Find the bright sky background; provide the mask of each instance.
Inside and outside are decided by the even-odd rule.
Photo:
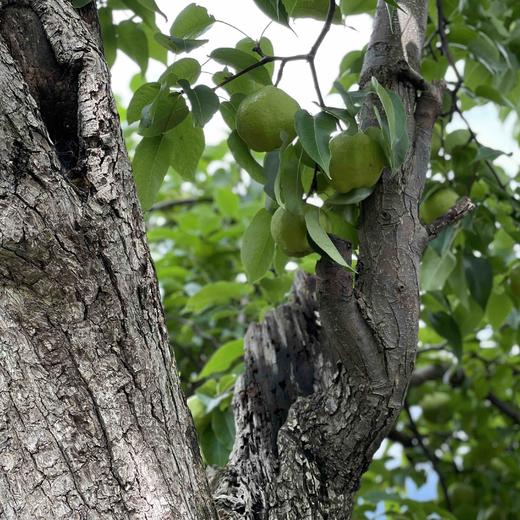
[[[325,96],[337,76],[341,59],[349,51],[362,48],[368,41],[371,30],[371,19],[365,15],[348,17],[346,26],[334,25],[319,50],[316,60],[321,89]],[[520,149],[512,137],[513,117],[504,123],[499,120],[494,106],[488,105],[468,111],[467,116],[483,145],[502,150],[513,155],[500,157],[497,161],[510,172],[517,173],[520,162]],[[197,0],[197,4],[205,7],[218,20],[223,20],[237,27],[253,38],[258,38],[270,21],[256,6],[252,0]],[[273,42],[275,55],[290,55],[308,52],[321,28],[321,23],[308,19],[301,19],[293,22],[294,33],[281,25],[272,22],[264,34]],[[307,63],[303,62],[287,63],[280,86],[299,101],[301,107],[316,113],[316,96]],[[189,54],[204,63],[211,50],[217,47],[230,47],[244,37],[239,31],[221,23],[217,23],[203,36],[211,39],[208,44]],[[119,51],[117,60],[112,70],[114,91],[126,102],[130,101],[129,79],[138,72],[137,66]],[[158,15],[158,23],[163,32],[168,33],[170,25],[181,10],[192,2],[188,0],[156,0],[159,7],[168,16],[168,22]],[[227,136],[228,130],[218,113],[205,128],[206,139],[209,144],[216,144]],[[156,80],[164,69],[163,65],[151,60],[147,75],[148,82]],[[217,64],[207,63],[199,81],[212,85],[210,74],[222,67]],[[465,127],[462,122],[455,120],[451,125],[452,129]]]

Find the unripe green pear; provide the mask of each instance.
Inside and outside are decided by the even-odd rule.
[[[275,212],[271,221],[271,234],[279,249],[288,256],[302,257],[312,252],[312,250],[307,239],[306,225],[303,216],[295,215],[280,206]]]
[[[452,400],[450,395],[444,392],[434,392],[434,393],[427,395],[421,400],[420,405],[423,411],[423,416],[429,421],[433,423],[442,423],[448,421],[451,417],[452,413],[451,402]]]
[[[241,102],[236,114],[236,128],[239,135],[251,149],[258,151],[271,151],[282,146],[282,134],[286,134],[289,140],[295,139],[296,133],[294,119],[296,113],[300,108],[297,102],[282,90],[273,86],[267,86],[248,96]]]
[[[333,138],[330,142],[331,159],[330,166],[331,184],[338,193],[346,193],[357,188],[373,186],[378,180],[387,162],[383,151],[378,143],[365,133],[359,133],[352,135],[343,132]]]
[[[448,493],[453,504],[458,506],[462,504],[472,504],[475,499],[475,489],[470,484],[462,482],[457,482],[450,485],[448,489]]]
[[[420,210],[420,214],[421,218],[425,224],[429,224],[450,210],[459,198],[459,195],[453,190],[449,188],[444,188],[437,191],[427,198],[422,204]]]

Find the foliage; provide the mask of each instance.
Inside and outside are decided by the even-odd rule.
[[[242,340],[248,323],[259,319],[273,306],[285,300],[293,275],[285,267],[298,265],[312,272],[317,254],[290,262],[273,244],[269,231],[271,216],[279,205],[304,218],[314,249],[342,261],[327,235],[322,213],[337,225],[333,232],[355,244],[359,202],[372,193],[365,187],[339,196],[329,188],[330,136],[340,128],[354,134],[358,131],[356,117],[366,95],[379,95],[380,139],[393,171],[402,163],[408,147],[401,105],[396,95],[375,82],[364,93],[355,90],[365,49],[350,52],[343,58],[334,88],[344,106],[321,106],[318,115],[301,109],[294,118],[298,141],[263,155],[250,150],[236,131],[234,119],[241,100],[273,81],[272,42],[240,40],[235,46],[211,50],[210,59],[224,68],[214,75],[214,86],[198,83],[202,65],[185,55],[199,46],[210,45],[215,16],[193,3],[183,9],[167,34],[160,34],[154,17],[160,14],[153,0],[109,0],[100,10],[107,59],[112,65],[118,48],[138,64],[142,74],[132,82],[134,96],[127,110],[121,108],[127,142],[132,152],[137,185],[144,208],[153,208],[148,217],[149,237],[159,277],[171,341],[200,436],[202,452],[208,464],[225,464],[233,439],[230,403],[233,386],[241,370]],[[399,423],[364,477],[355,519],[377,510],[395,518],[513,519],[520,508],[520,465],[517,409],[518,405],[520,317],[517,274],[520,263],[515,245],[520,241],[518,172],[501,166],[502,151],[484,147],[468,123],[467,111],[480,107],[493,107],[500,121],[513,121],[513,137],[520,141],[520,125],[516,108],[520,103],[520,5],[517,0],[431,1],[421,74],[426,81],[447,79],[443,115],[434,128],[431,159],[424,200],[447,188],[474,201],[477,210],[443,232],[427,248],[421,266],[421,310],[418,368],[443,366],[442,375],[411,388]],[[218,109],[231,130],[228,141],[218,146],[205,146],[203,127]],[[254,0],[255,4],[276,22],[290,27],[287,2],[280,0]],[[475,491],[472,503],[452,503],[448,489],[454,483],[468,483]],[[341,14],[373,13],[374,0],[341,0]],[[422,411],[429,397],[438,393],[449,395],[437,416]],[[410,488],[423,486],[428,479],[427,490],[437,485],[437,492],[424,502],[409,499]],[[150,57],[165,64],[160,78],[145,77]],[[133,18],[114,23],[114,13],[129,9]],[[325,203],[321,210],[307,203],[317,192]]]

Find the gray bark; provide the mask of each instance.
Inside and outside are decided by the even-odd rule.
[[[142,216],[135,195],[131,171],[110,90],[109,74],[99,45],[92,12],[83,11],[83,18],[64,0],[0,1],[0,326],[0,518],[8,520],[63,519],[195,519],[215,517],[192,423],[179,383],[166,332],[154,270],[146,244]]]
[[[246,371],[235,392],[237,437],[229,465],[213,478],[213,501],[202,467],[193,428],[170,353],[155,275],[145,240],[143,224],[109,86],[109,78],[98,40],[94,10],[74,11],[65,0],[0,0],[0,307],[0,519],[215,519],[215,504],[221,518],[280,519],[350,519],[359,482],[381,441],[391,430],[402,404],[414,365],[419,307],[418,266],[428,236],[417,215],[428,160],[431,129],[438,111],[437,91],[425,92],[416,103],[416,88],[390,64],[418,69],[426,17],[427,0],[403,0],[391,33],[384,3],[380,1],[373,36],[365,61],[363,82],[373,75],[402,96],[408,115],[408,131],[413,144],[404,167],[393,178],[386,172],[373,195],[363,203],[357,279],[324,257],[319,263],[316,277],[298,276],[292,301],[271,312],[263,323],[251,325],[246,338]],[[348,244],[337,242],[347,260],[351,254]],[[363,125],[372,124],[367,106]]]

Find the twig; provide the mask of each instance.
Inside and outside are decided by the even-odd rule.
[[[415,371],[411,376],[410,386],[419,386],[427,381],[442,379],[451,366],[445,363],[437,365],[429,365]],[[505,415],[517,424],[520,424],[520,410],[512,404],[501,399],[491,392],[487,394],[486,399],[499,411]],[[451,376],[449,382],[453,388],[462,384],[466,376],[462,370]],[[488,359],[478,358],[484,363],[488,363]]]
[[[324,100],[320,89],[319,82],[316,69],[315,67],[314,60],[312,60],[308,62],[311,70],[311,74],[313,79],[314,86],[318,97],[319,104],[321,108],[324,108],[325,106]]]
[[[324,25],[316,40],[307,54],[296,55],[284,57],[278,56],[265,56],[257,62],[239,71],[233,75],[227,78],[212,89],[214,91],[247,73],[257,68],[272,62],[277,61],[281,61],[280,69],[275,84],[276,86],[280,82],[285,64],[291,61],[308,61],[320,106],[323,108],[325,104],[320,88],[314,61],[317,52],[320,46],[331,27],[336,7],[335,0],[329,0],[328,11]]]
[[[213,202],[213,199],[209,197],[203,197],[199,198],[193,199],[188,199],[170,200],[159,202],[153,205],[150,210],[153,211],[159,211],[181,206],[190,206],[201,203],[209,203]]]
[[[454,60],[449,49],[449,43],[447,38],[445,29],[446,27],[446,19],[443,10],[443,0],[436,0],[436,4],[438,17],[438,31],[440,39],[441,47],[443,53],[454,72],[457,78],[457,83],[452,93],[453,98],[456,103],[456,96],[463,83],[463,78],[457,68]]]
[[[473,140],[477,146],[483,146],[478,139],[476,134],[471,127],[468,121],[460,109],[460,108],[456,107],[455,110],[466,126],[468,131],[470,132],[471,140]],[[504,190],[506,190],[506,186],[502,182],[499,177],[495,169],[489,160],[484,160],[485,163],[491,172],[494,176],[499,186]]]
[[[467,197],[462,197],[448,212],[435,220],[426,227],[429,239],[432,240],[446,227],[462,219],[467,214],[475,209],[475,204]]]
[[[257,68],[266,64],[276,61],[280,61],[283,63],[291,61],[307,60],[307,54],[303,55],[297,55],[285,57],[275,56],[266,56],[257,62],[252,64],[244,69],[240,70],[235,74],[227,78],[220,83],[215,86],[212,90],[214,91],[223,86]]]
[[[505,415],[507,416],[517,424],[520,424],[520,412],[517,408],[510,404],[502,400],[492,393],[487,394],[487,398],[490,402],[494,406]]]
[[[425,445],[423,436],[419,432],[416,424],[412,416],[408,403],[405,401],[404,407],[410,424],[410,427],[418,443],[425,455],[431,463],[439,478],[439,482],[442,488],[447,507],[450,512],[452,511],[452,507],[445,478],[439,466],[440,459]]]
[[[395,429],[391,430],[387,437],[390,441],[396,442],[400,444],[406,448],[413,448],[416,444],[416,439],[394,428]]]

